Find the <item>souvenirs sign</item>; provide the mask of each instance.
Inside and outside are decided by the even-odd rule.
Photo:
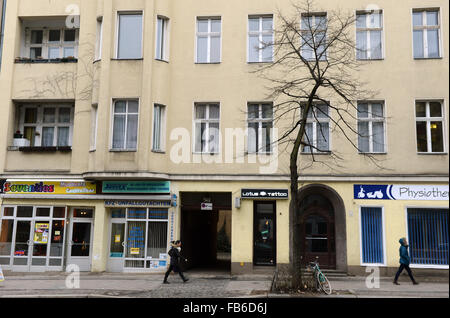
[[[38,182],[34,181],[6,181],[2,187],[3,193],[8,194],[46,194],[69,195],[73,194],[75,195],[96,194],[96,186],[95,182],[74,182],[70,181],[66,182],[52,181],[42,181]]]

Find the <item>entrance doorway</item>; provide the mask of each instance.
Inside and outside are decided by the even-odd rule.
[[[276,265],[276,201],[254,201],[254,256],[253,254],[254,265],[267,265],[272,266]]]
[[[180,238],[182,242],[182,255],[188,259],[188,262],[182,264],[184,269],[213,270],[220,270],[231,271],[231,193],[181,193],[181,225]],[[211,209],[202,210],[201,206],[204,201],[212,204]]]
[[[68,250],[67,265],[72,264],[77,265],[81,271],[91,271],[91,245],[93,234],[93,218],[94,210],[85,208],[74,208],[70,211],[72,216],[68,244]]]
[[[334,212],[333,207],[327,198],[321,195],[316,194],[305,197],[302,203],[302,226],[303,248],[302,247],[304,264],[317,260],[319,263],[321,268],[330,269],[336,269],[335,232]]]

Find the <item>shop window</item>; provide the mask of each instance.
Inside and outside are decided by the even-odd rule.
[[[361,241],[362,259],[362,263],[369,264],[384,264],[383,231],[383,221],[382,208],[376,207],[361,207]]]
[[[14,216],[14,207],[5,207],[3,210],[3,216]]]
[[[17,209],[17,217],[32,217],[33,215],[33,207],[31,206],[18,206]]]

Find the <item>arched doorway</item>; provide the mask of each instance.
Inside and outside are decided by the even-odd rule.
[[[345,207],[342,199],[338,193],[332,188],[326,185],[320,184],[310,184],[299,189],[299,197],[302,241],[303,243],[301,247],[304,264],[314,260],[318,257],[321,268],[336,269],[342,271],[347,271],[347,253],[346,230],[346,218]]]
[[[322,268],[336,268],[335,236],[334,211],[332,206],[328,199],[321,195],[313,194],[306,197],[302,203],[302,226],[301,231],[302,229],[303,244],[302,248],[304,261],[306,264],[317,259]]]

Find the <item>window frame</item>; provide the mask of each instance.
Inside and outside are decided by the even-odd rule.
[[[122,10],[124,11],[116,11],[116,32],[115,38],[116,36],[115,43],[115,53],[114,55],[116,60],[142,60],[143,58],[144,46],[144,37],[145,23],[144,10],[130,11]],[[119,51],[120,47],[119,43],[120,37],[120,16],[122,15],[140,15],[141,17],[141,22],[142,24],[140,32],[141,32],[141,50],[139,56],[141,57],[119,57]]]
[[[73,139],[74,117],[74,104],[67,104],[63,103],[59,104],[44,103],[42,104],[21,104],[19,107],[19,129],[23,134],[25,139],[25,128],[31,127],[35,127],[34,142],[30,141],[30,147],[72,147]],[[54,128],[53,138],[53,142],[51,146],[42,146],[43,132],[43,128]],[[58,128],[69,128],[68,145],[66,146],[58,146]],[[69,123],[62,123],[58,122],[59,113],[61,108],[70,108],[70,119]],[[44,108],[51,108],[55,109],[55,119],[54,123],[44,123]],[[26,109],[36,109],[36,123],[25,123],[25,115]]]
[[[264,35],[271,35],[273,44],[274,40],[274,18],[272,14],[264,14],[262,15],[248,15],[247,24],[247,63],[251,64],[254,63],[273,63],[274,57],[274,49],[272,45],[271,50],[271,57],[270,61],[263,61],[263,52],[262,48],[263,38]],[[259,40],[259,44],[258,61],[250,61],[250,35],[258,35]],[[263,22],[262,22],[264,18],[272,18],[272,28],[270,31],[262,29]],[[259,18],[259,31],[250,31],[250,19],[256,19]]]
[[[195,22],[195,51],[194,60],[195,64],[220,64],[222,61],[222,30],[223,26],[222,21],[222,16],[207,16],[205,17],[201,16],[197,16]],[[219,35],[219,41],[220,45],[219,50],[219,61],[215,62],[211,62],[211,38]],[[199,53],[198,42],[199,37],[207,37],[207,45],[206,62],[200,62],[198,57]],[[208,32],[198,32],[198,22],[202,20],[208,21]],[[212,20],[220,20],[220,32],[212,32],[211,30]]]
[[[166,126],[166,114],[167,108],[164,104],[155,103],[153,106],[153,110],[152,131],[152,152],[156,152],[163,153],[165,152]],[[160,109],[160,113],[159,134],[159,147],[155,149],[155,138],[156,134],[155,133],[156,129],[155,122],[155,112],[158,107]]]
[[[443,50],[444,49],[442,41],[442,17],[441,13],[442,11],[440,7],[427,7],[423,8],[411,8],[411,30],[412,44],[412,56],[414,60],[433,59],[441,59],[444,57]],[[439,55],[436,57],[428,57],[428,39],[427,30],[438,30],[438,45]],[[422,41],[423,57],[416,57],[414,49],[414,31],[419,31],[417,30],[422,30]],[[437,12],[438,24],[437,26],[427,26],[427,12]],[[414,13],[418,12],[422,12],[422,26],[414,26]]]
[[[247,116],[246,120],[247,132],[247,154],[273,154],[273,146],[272,144],[273,140],[274,118],[274,113],[273,102],[247,102]],[[271,135],[269,136],[270,140],[270,151],[266,151],[266,147],[260,146],[256,143],[256,141],[262,142],[263,123],[272,123]],[[258,132],[257,130],[258,137],[255,142],[255,151],[250,151],[249,148],[250,143],[249,124],[252,123],[258,123]],[[258,118],[249,118],[249,113],[248,109],[250,105],[258,106]],[[270,105],[272,108],[272,116],[269,118],[262,118],[263,112],[263,105]],[[264,150],[261,149],[264,148]]]
[[[445,103],[443,99],[414,99],[414,113],[415,125],[414,127],[416,139],[416,153],[429,155],[430,154],[434,154],[438,155],[447,153],[446,142],[446,126],[445,124],[446,120],[444,103]],[[440,121],[442,124],[442,130],[443,152],[433,152],[432,150],[431,129],[430,125],[431,121]],[[426,126],[427,152],[422,152],[418,151],[418,146],[417,123],[418,121],[422,122],[426,122]],[[430,117],[430,102],[436,102],[440,103],[441,107],[441,117]],[[425,107],[426,117],[417,117],[416,104],[419,102],[425,102]]]
[[[385,213],[385,209],[384,206],[370,205],[359,205],[358,210],[359,208],[359,226],[358,224],[359,230],[360,255],[360,265],[363,266],[374,266],[385,267],[387,266],[386,235]],[[381,213],[382,225],[381,223],[382,231],[382,238],[383,242],[382,246],[383,250],[383,263],[364,263],[363,260],[363,253],[362,230],[363,232],[362,225],[362,209],[365,208],[372,208],[381,209]]]
[[[300,53],[302,57],[306,60],[311,62],[315,62],[316,60],[316,56],[309,58],[304,55],[304,51],[303,36],[304,38],[303,33],[308,32],[309,34],[310,30],[308,29],[304,30],[302,26],[303,26],[303,18],[307,18],[311,17],[313,18],[312,22],[315,27],[316,23],[316,18],[319,17],[325,17],[327,26],[325,29],[318,29],[318,27],[315,31],[314,37],[321,31],[325,31],[325,47],[326,49],[327,42],[328,20],[328,16],[327,12],[313,12],[315,13],[311,13],[307,14],[308,13],[301,14],[300,19],[300,34],[301,32],[302,36],[300,39]],[[318,59],[319,62],[328,60],[328,51],[329,50],[325,49],[322,58]],[[318,50],[314,51],[312,48],[314,54]]]
[[[313,127],[313,136],[312,145],[316,148],[311,148],[311,146],[302,145],[300,153],[306,155],[313,153],[314,155],[321,154],[327,155],[331,154],[332,145],[331,140],[332,123],[331,118],[330,108],[328,104],[321,102],[316,102],[314,106],[311,110],[311,117],[307,117],[305,125],[312,123]],[[317,123],[322,123],[328,123],[328,150],[324,151],[317,150]],[[327,114],[325,118],[320,118],[312,112],[315,111],[317,106],[321,105],[325,105],[327,108]],[[305,147],[310,147],[311,149],[305,151]],[[306,138],[306,126],[305,129],[305,134],[302,138]],[[304,108],[304,105],[300,106]],[[303,114],[300,112],[300,116]]]
[[[355,13],[356,19],[360,15],[364,14],[366,19],[366,28],[358,28],[355,21],[355,44],[356,42],[355,52],[356,60],[363,61],[370,61],[385,60],[385,43],[384,20],[384,11],[381,9],[377,10],[369,10],[371,11],[363,10],[357,10]],[[381,56],[378,58],[371,58],[371,41],[370,31],[380,31],[381,33],[380,39],[381,43]],[[366,47],[367,57],[365,58],[358,58],[358,50],[357,33],[359,32],[367,32],[366,37],[367,49]],[[377,12],[380,16],[380,27],[370,27],[370,22],[369,24],[371,14]]]
[[[193,154],[211,154],[215,155],[220,154],[222,145],[220,135],[220,129],[221,107],[220,102],[194,102],[193,119],[194,117],[193,124]],[[209,130],[211,124],[218,124],[219,126],[218,131],[219,129],[219,140],[217,144],[218,148],[215,152],[210,151],[210,144],[208,139],[205,146],[207,150],[196,151],[196,147],[199,141],[196,138],[197,134],[196,127],[198,123],[205,123],[206,125],[204,134],[210,137]],[[205,119],[196,119],[196,112],[197,106],[206,106],[205,111]],[[219,106],[219,118],[212,118],[214,119],[209,118],[210,106]],[[202,148],[203,135],[200,135],[201,140],[200,141],[200,148]]]
[[[170,19],[167,17],[161,15],[157,15],[155,29],[155,60],[169,62],[169,47],[170,43],[169,38],[169,33]],[[159,24],[160,19],[162,21],[161,38],[160,48],[160,52],[158,52],[158,46]]]
[[[95,54],[94,61],[100,61],[102,58],[102,51],[103,33],[104,29],[103,31],[104,26],[103,21],[103,17],[98,17],[97,20],[96,40],[95,50]]]
[[[137,152],[139,144],[139,126],[141,106],[140,99],[138,98],[113,98],[111,106],[111,117],[110,140],[110,147],[109,152]],[[122,148],[114,148],[114,118],[116,114],[115,111],[115,103],[119,101],[126,102],[126,109],[125,113],[118,113],[121,114],[125,114],[125,126],[124,139],[124,143]],[[138,115],[137,125],[136,144],[136,148],[126,148],[127,139],[128,117],[129,114],[134,115]],[[128,103],[131,101],[136,101],[138,104],[138,113],[128,113]]]
[[[25,56],[31,59],[31,49],[36,48],[41,48],[41,58],[45,60],[49,60],[64,59],[71,57],[78,59],[79,39],[79,28],[52,27],[30,27],[25,29],[25,45],[24,43]],[[42,31],[42,43],[35,44],[31,43],[32,35],[32,31]],[[64,41],[64,36],[67,30],[75,30],[75,41]],[[50,31],[54,31],[57,30],[60,32],[60,37],[59,41],[50,41]],[[59,53],[58,57],[54,58],[50,58],[49,52],[50,48],[59,48]],[[64,48],[72,48],[73,46],[74,52],[73,56],[70,55],[66,56],[64,54]],[[38,56],[37,56],[32,59],[38,59]]]
[[[357,126],[358,136],[358,154],[386,154],[387,152],[386,132],[387,128],[386,121],[386,111],[385,102],[381,100],[377,101],[378,100],[363,101],[361,100],[357,102],[357,114],[356,118],[359,125],[359,122],[368,122],[369,126],[368,127],[369,149],[366,153],[360,150],[359,139],[359,130]],[[373,150],[374,146],[373,133],[373,122],[379,122],[383,123],[383,151],[376,152]],[[373,117],[372,106],[374,104],[381,104],[383,112],[383,117]],[[358,108],[360,104],[368,104],[368,111],[367,109],[368,117],[366,118],[360,118],[359,115],[360,112]]]

